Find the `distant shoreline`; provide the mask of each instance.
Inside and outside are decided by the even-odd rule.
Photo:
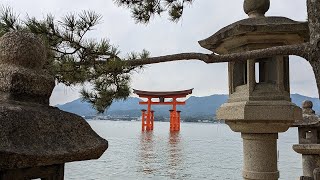
[[[138,122],[142,120],[139,119],[131,120],[115,119],[101,119],[89,118],[85,118],[86,121],[111,121],[128,122]],[[204,123],[221,124],[225,124],[224,120],[215,120],[211,121],[205,120],[200,120],[200,119],[196,121],[181,121],[181,123]],[[157,122],[170,122],[168,121],[154,121]]]

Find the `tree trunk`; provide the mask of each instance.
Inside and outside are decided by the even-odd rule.
[[[310,37],[310,48],[308,54],[308,60],[310,63],[313,69],[315,77],[318,90],[318,94],[320,98],[320,48],[319,50],[320,42],[320,0],[307,0],[308,23],[309,27]]]
[[[310,63],[312,67],[315,77],[318,91],[319,98],[320,96],[320,61],[310,61]],[[304,87],[307,88],[309,87]]]

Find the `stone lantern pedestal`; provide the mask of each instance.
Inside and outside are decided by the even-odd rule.
[[[62,111],[55,107],[49,106],[49,98],[55,85],[54,77],[49,74],[42,68],[46,61],[46,48],[41,39],[30,33],[16,32],[8,32],[0,38],[0,180],[25,180],[41,178],[43,180],[60,180],[64,179],[64,164],[68,162],[95,159],[99,158],[108,147],[108,142],[99,136],[93,131],[88,123],[81,117],[74,114]]]
[[[247,180],[275,180],[279,178],[279,174],[277,164],[277,140],[279,132],[284,132],[292,125],[294,121],[302,119],[301,109],[291,102],[290,96],[289,75],[289,56],[276,56],[267,58],[253,59],[248,59],[244,61],[228,62],[229,90],[229,97],[228,102],[222,105],[217,112],[217,118],[225,121],[233,131],[240,132],[243,139],[243,178]],[[307,24],[298,22],[282,17],[265,17],[264,14],[268,9],[270,4],[270,0],[244,0],[244,6],[245,12],[251,17],[247,19],[241,20],[223,28],[208,38],[199,42],[201,46],[216,53],[221,54],[236,53],[283,45],[290,45],[305,42],[308,38],[308,28]]]

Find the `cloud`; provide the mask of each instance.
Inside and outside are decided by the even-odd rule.
[[[291,79],[290,83],[291,93],[298,93],[309,96],[314,97],[319,97],[317,93],[318,92],[315,79],[311,65],[305,60],[301,58],[293,56],[291,56],[290,67],[290,79]]]
[[[99,25],[95,31],[90,34],[90,37],[98,39],[107,37],[123,51],[121,55],[125,56],[127,52],[135,51],[139,52],[143,49],[147,49],[155,56],[183,52],[209,52],[199,46],[198,41],[208,37],[223,27],[234,22],[247,17],[242,8],[243,1],[228,0],[212,1],[206,1],[196,0],[193,5],[185,10],[183,18],[180,22],[176,23],[169,22],[167,16],[155,17],[149,25],[135,24],[130,14],[129,10],[117,7],[109,0],[91,0],[90,2],[82,0],[75,1],[67,0],[57,0],[53,1],[33,0],[26,1],[22,0],[5,0],[3,5],[8,5],[23,16],[27,13],[32,16],[40,18],[46,14],[51,13],[58,17],[71,12],[79,12],[82,10],[93,10],[99,13],[103,16],[103,23]],[[146,66],[144,70],[138,73],[134,73],[132,77],[132,87],[139,89],[152,90],[177,90],[190,88],[194,88],[194,95],[203,96],[218,93],[228,93],[227,64],[212,64],[208,65],[198,61],[191,62],[173,62]],[[294,58],[291,62],[291,92],[300,93],[310,96],[317,96],[317,92],[312,71],[308,63],[301,59]],[[299,0],[283,0],[279,1],[271,1],[271,7],[267,15],[270,16],[285,16],[296,20],[303,21],[307,18],[306,11],[306,2]],[[66,102],[79,97],[75,90],[70,90],[63,86],[57,86],[51,98],[51,104],[61,103]]]
[[[76,99],[80,97],[79,90],[81,90],[81,87],[77,86],[74,86],[68,87],[60,83],[61,84],[56,85],[50,98],[50,105],[65,104],[63,103],[69,102]]]

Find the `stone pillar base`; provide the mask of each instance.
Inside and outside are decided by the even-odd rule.
[[[277,141],[278,135],[277,133],[265,134],[241,133],[243,140],[244,166],[243,167],[243,178],[246,180],[277,180],[279,177],[279,172],[277,168]]]

